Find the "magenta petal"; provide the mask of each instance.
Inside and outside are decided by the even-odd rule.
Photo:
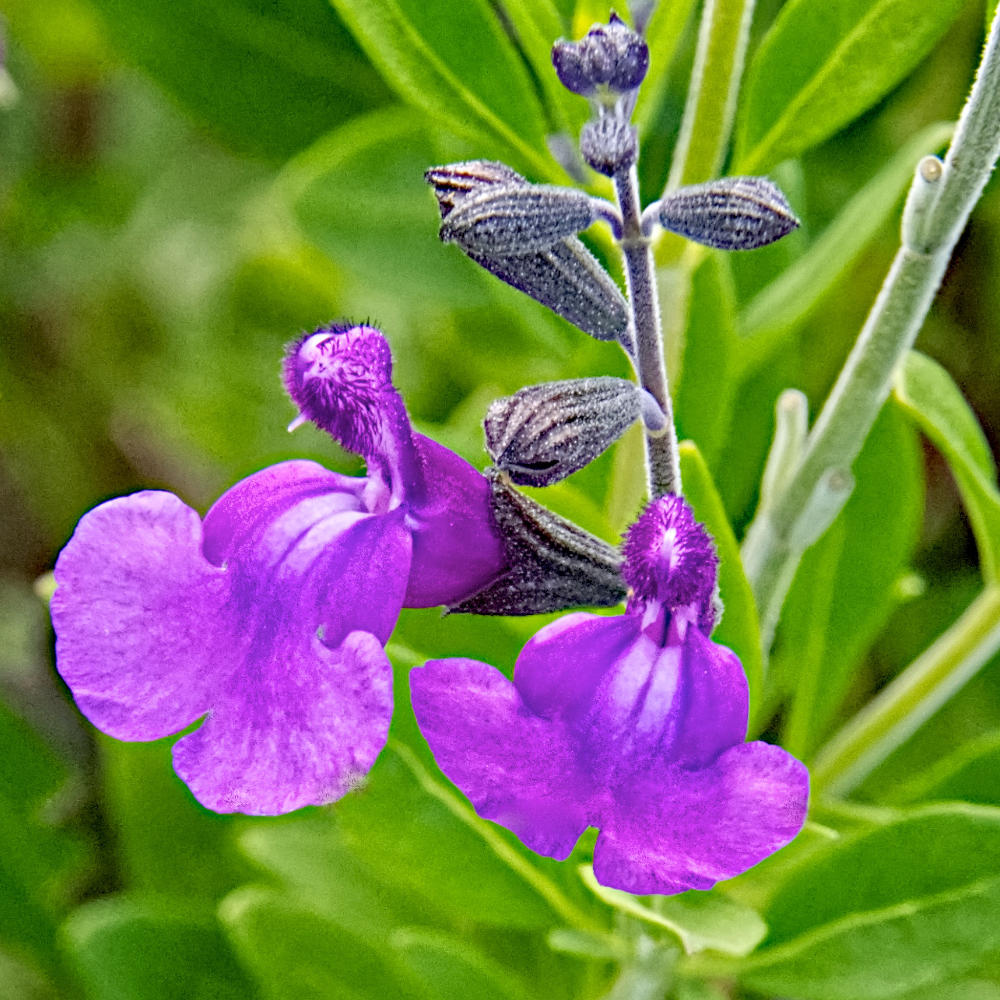
[[[756,742],[732,747],[707,769],[689,770],[671,764],[660,766],[621,790],[600,820],[601,832],[594,851],[594,873],[600,884],[638,894],[670,894],[692,889],[708,889],[718,881],[739,875],[791,841],[803,826],[808,802],[808,772],[804,766],[779,747]]]
[[[222,680],[217,669],[227,658],[228,636],[220,613],[228,592],[227,574],[206,562],[201,555],[201,526],[198,514],[170,493],[146,491],[104,503],[83,517],[55,565],[56,590],[51,604],[58,668],[82,712],[102,731],[123,740],[154,740],[183,729],[209,708]]]
[[[421,471],[422,487],[416,495],[406,497],[413,540],[413,561],[405,601],[406,607],[430,607],[443,604],[455,604],[479,590],[494,579],[505,566],[503,546],[491,512],[489,484],[485,478],[460,456],[422,435],[413,435]]]
[[[173,752],[175,769],[203,805],[218,812],[275,815],[309,805],[322,805],[338,799],[365,777],[386,741],[392,710],[392,669],[379,640],[366,632],[351,632],[335,650],[327,647],[314,635],[302,634],[297,644],[275,645],[268,660],[254,659],[217,701],[204,725],[176,743]]]
[[[549,718],[559,715],[573,720],[586,711],[595,691],[612,665],[640,635],[639,620],[630,614],[610,617],[578,612],[566,615],[544,627],[526,644],[515,663],[514,682],[526,705],[535,713]]]
[[[367,479],[350,477],[331,472],[314,462],[298,460],[284,462],[264,469],[240,481],[224,493],[208,512],[204,521],[204,555],[210,561],[220,566],[256,536],[283,511],[310,497],[324,497],[328,511],[340,510],[363,511],[362,495]]]
[[[738,657],[728,648],[713,642],[696,627],[687,627],[682,645],[681,682],[675,707],[676,718],[675,741],[668,754],[672,761],[690,767],[704,766],[714,760],[721,752],[745,740],[749,708],[749,696],[746,676]]]
[[[466,659],[435,660],[410,672],[411,695],[416,718],[441,770],[465,793],[481,816],[506,826],[534,851],[561,860],[568,856],[587,823],[587,810],[592,788],[579,771],[561,725],[533,716],[525,707],[515,687],[498,670],[486,664]]]

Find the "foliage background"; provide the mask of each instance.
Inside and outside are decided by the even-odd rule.
[[[548,131],[581,124],[585,102],[558,94],[540,59],[552,37],[521,35],[527,59],[512,46],[490,4],[218,0],[5,0],[7,73],[0,132],[0,995],[16,997],[586,997],[606,994],[622,967],[640,980],[654,957],[675,954],[671,932],[616,916],[577,877],[587,844],[564,866],[533,861],[505,832],[476,821],[435,770],[406,711],[405,668],[432,655],[475,655],[507,669],[538,621],[440,620],[436,612],[406,612],[394,637],[398,704],[393,740],[366,789],[337,806],[275,821],[210,815],[199,808],[169,768],[169,744],[119,745],[83,726],[53,670],[44,577],[83,512],[106,498],[141,488],[169,488],[202,512],[235,480],[272,462],[305,455],[347,472],[360,466],[311,429],[285,434],[293,413],[277,378],[283,344],[300,332],[342,317],[376,320],[394,345],[397,384],[421,428],[484,466],[479,422],[489,400],[534,381],[627,371],[614,347],[592,341],[438,243],[435,201],[421,179],[426,166],[469,157],[501,158],[539,182],[566,180],[543,146]],[[957,117],[983,40],[983,6],[954,3],[908,77],[795,159],[762,166],[782,182],[805,225],[777,247],[749,255],[703,255],[696,264],[688,310],[671,316],[679,426],[704,453],[738,537],[752,515],[778,391],[796,385],[817,410],[860,326],[898,244],[898,207],[920,147],[875,190],[866,187],[921,130]],[[824,542],[809,552],[789,600],[773,663],[786,695],[761,708],[761,726],[807,760],[827,735],[955,618],[979,586],[975,546],[947,465],[890,403],[857,467],[858,493]],[[992,184],[963,237],[917,347],[947,367],[981,420],[994,455],[999,441],[1000,191]],[[1000,731],[1000,662],[994,661],[870,779],[858,797],[881,807],[944,797],[1000,807],[995,751]],[[647,200],[663,189],[696,39],[690,1],[663,5],[677,30],[655,46],[643,121],[642,185]],[[640,507],[639,440],[630,436],[594,465],[545,493],[545,501],[613,542]],[[956,997],[1000,997],[999,944],[986,935],[963,962],[940,962],[929,980],[897,981],[874,961],[864,988],[792,982],[782,996],[897,996],[926,982],[951,983]],[[825,273],[780,321],[756,296],[864,194],[871,230],[845,260],[833,249]],[[396,10],[426,47],[406,61],[358,43]],[[576,37],[608,10],[587,0],[553,0],[554,33]],[[961,788],[938,794],[930,767],[964,745],[981,749]],[[725,898],[765,910],[774,888],[766,866]],[[756,12],[749,64],[782,4],[766,0]],[[676,980],[678,995],[706,998],[711,965]],[[903,840],[889,866],[916,863],[923,842]],[[507,4],[508,25],[526,5]]]

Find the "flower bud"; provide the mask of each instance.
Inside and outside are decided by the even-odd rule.
[[[496,161],[474,160],[434,167],[425,172],[424,178],[433,188],[438,201],[442,219],[446,218],[458,204],[497,185],[509,187],[530,186],[525,178],[503,163]]]
[[[628,307],[617,285],[579,239],[569,236],[555,241],[548,247],[522,252],[474,249],[458,243],[470,258],[502,280],[538,301],[597,339],[608,340],[624,337],[628,330]],[[457,227],[451,224],[451,215],[473,200],[495,190],[509,196],[514,191],[530,191],[534,187],[509,167],[493,161],[471,161],[431,168],[424,176],[434,188],[442,216],[442,235],[455,239],[454,232],[468,233],[472,227],[463,223]]]
[[[594,120],[588,121],[583,127],[580,137],[580,149],[585,160],[593,169],[606,176],[613,177],[619,170],[626,169],[636,162],[638,151],[637,130],[627,121],[615,114],[605,114]]]
[[[440,232],[441,240],[458,243],[465,251],[484,253],[519,254],[544,249],[587,228],[596,218],[592,200],[585,192],[571,188],[524,184],[517,186],[496,185],[462,201],[443,221]]]
[[[616,377],[595,377],[547,383],[527,387],[508,397],[496,400],[488,409],[484,422],[487,450],[496,465],[519,485],[544,486],[557,482],[588,464],[619,438],[629,426],[639,418],[641,410],[641,391],[634,383]]]
[[[704,245],[725,250],[744,250],[758,248],[776,241],[798,227],[799,223],[779,188],[763,177],[728,177],[702,184],[678,189],[665,196],[659,204],[658,219],[664,228]]]
[[[560,80],[567,89],[584,96],[593,96],[599,87],[606,87],[613,91],[622,92],[636,89],[645,77],[649,61],[648,46],[642,37],[630,29],[618,15],[613,13],[607,25],[595,24],[584,38],[577,42],[569,42],[561,39],[554,44],[552,54],[553,63]]]
[[[486,473],[491,485],[491,507],[504,544],[509,570],[490,585],[448,610],[456,612],[490,615],[524,615],[557,611],[579,606],[614,606],[624,599],[626,590],[620,574],[622,559],[617,549],[513,489],[502,471],[490,468]]]

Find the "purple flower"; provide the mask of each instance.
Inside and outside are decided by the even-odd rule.
[[[263,470],[236,484],[201,518],[170,492],[145,491],[109,501],[85,515],[55,565],[57,588],[52,603],[58,668],[85,716],[107,734],[123,740],[156,740],[205,720],[173,746],[174,768],[202,804],[216,811],[273,814],[336,800],[369,771],[385,742],[392,712],[392,671],[383,648],[403,606],[420,607],[461,600],[490,581],[504,567],[501,542],[492,523],[488,482],[460,457],[412,431],[401,400],[391,383],[391,355],[382,334],[370,326],[321,329],[291,346],[284,365],[286,387],[304,415],[368,461],[365,478],[338,475],[311,461],[288,461]]]
[[[748,689],[740,662],[731,651],[710,641],[717,560],[710,540],[681,497],[667,496],[654,501],[627,534],[624,574],[632,593],[625,615],[614,617],[573,613],[546,627],[527,643],[516,663],[513,683],[491,666],[469,659],[436,660],[411,672],[412,699],[418,723],[442,770],[469,798],[480,815],[510,828],[530,849],[561,860],[567,857],[586,826],[599,827],[593,870],[601,884],[640,894],[706,889],[749,868],[790,841],[805,821],[809,778],[804,766],[780,748],[760,742],[744,743],[748,714]]]

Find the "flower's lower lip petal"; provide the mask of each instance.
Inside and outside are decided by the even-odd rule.
[[[808,773],[804,765],[777,746],[757,742],[733,746],[711,766],[695,771],[668,765],[656,768],[619,790],[599,821],[602,831],[595,847],[594,874],[603,885],[638,894],[669,894],[692,889],[707,889],[717,882],[741,874],[794,839],[805,819],[808,801]]]
[[[578,768],[561,726],[529,714],[512,683],[490,665],[467,659],[436,660],[410,672],[411,694],[416,718],[441,770],[464,792],[481,816],[506,826],[534,851],[563,861],[587,825],[587,808],[593,791]]]
[[[242,676],[218,702],[201,728],[178,741],[173,750],[175,770],[203,805],[217,812],[275,815],[310,805],[321,805],[337,800],[365,777],[385,743],[392,713],[392,669],[379,640],[366,632],[351,632],[335,650],[304,633],[297,648],[280,647],[271,663],[255,664],[254,677]]]
[[[284,510],[311,496],[325,495],[328,505],[336,503],[341,510],[364,511],[361,495],[366,483],[365,478],[344,476],[330,471],[313,462],[301,460],[280,463],[264,469],[235,484],[214,504],[205,517],[203,551],[206,559],[220,566]]]
[[[100,730],[124,740],[153,740],[183,729],[210,707],[217,688],[226,682],[217,669],[227,645],[221,612],[229,589],[224,573],[204,560],[201,554],[201,526],[199,516],[171,493],[146,491],[104,503],[85,515],[56,563],[57,588],[50,606],[55,630],[58,668],[82,711]]]
[[[505,566],[503,546],[493,520],[490,504],[490,489],[487,480],[461,457],[422,435],[413,435],[424,486],[407,496],[413,522],[413,562],[405,602],[406,607],[429,607],[445,604],[456,604],[491,582]]]

